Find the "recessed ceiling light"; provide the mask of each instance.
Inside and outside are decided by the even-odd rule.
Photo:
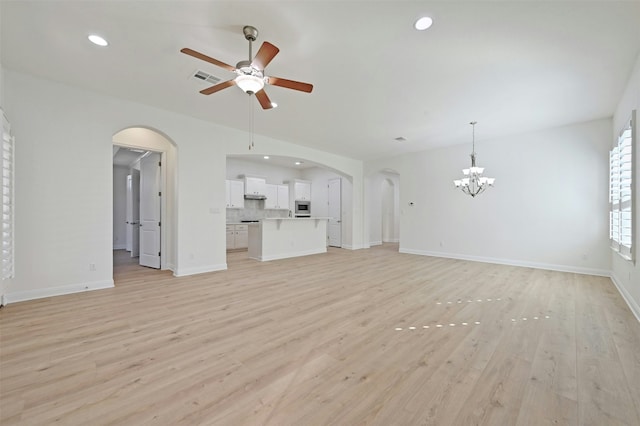
[[[432,18],[426,16],[420,18],[416,21],[414,25],[415,29],[420,30],[420,31],[425,30],[432,26],[433,21]]]
[[[296,160],[295,165],[300,165],[304,163],[301,161],[297,161]]]
[[[271,102],[271,106],[274,108],[277,108],[278,106],[279,105],[275,102]]]
[[[108,43],[103,37],[93,34],[91,35],[89,35],[88,38],[91,42],[99,46],[103,46],[103,47],[108,45]]]
[[[265,159],[269,159],[270,157],[265,155],[263,158]]]

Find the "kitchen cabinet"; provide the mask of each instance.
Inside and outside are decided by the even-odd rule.
[[[248,248],[248,225],[244,224],[226,224],[226,246],[227,250],[246,249]]]
[[[294,180],[294,194],[295,200],[310,201],[311,199],[311,182],[299,180]]]
[[[266,192],[266,179],[261,177],[245,176],[245,194],[251,196],[262,195],[264,196]]]
[[[244,208],[244,182],[240,180],[226,180],[226,208]]]
[[[282,209],[287,210],[290,208],[289,203],[289,187],[286,185],[266,184],[266,192],[265,209]]]

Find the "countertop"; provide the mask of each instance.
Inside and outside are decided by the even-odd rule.
[[[328,220],[332,218],[328,217],[322,217],[310,216],[312,217],[308,217],[288,218],[290,217],[284,218],[266,218],[261,220],[270,220],[268,221],[275,220],[292,220],[296,221],[309,220],[317,220],[321,219]]]

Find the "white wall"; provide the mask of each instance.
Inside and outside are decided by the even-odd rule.
[[[0,59],[0,110],[5,110],[4,103],[4,72],[1,61]],[[0,279],[0,306],[5,304],[5,296],[6,291],[5,287],[13,280],[4,280]],[[2,176],[0,176],[0,184],[2,184]],[[1,236],[0,238],[0,244],[2,244]],[[0,12],[2,9],[1,4],[0,6]],[[2,57],[0,51],[0,58]]]
[[[632,250],[635,254],[635,264],[623,258],[611,250],[612,277],[617,286],[636,316],[640,321],[640,258],[638,254],[640,250],[640,140],[640,127],[636,122],[636,133],[638,137],[634,142],[633,148],[635,157],[634,170],[635,199],[634,204],[634,238]],[[611,147],[617,140],[618,134],[630,116],[632,110],[637,110],[636,121],[640,115],[640,55],[639,55],[625,90],[618,105],[614,116],[612,133],[610,137]]]
[[[114,166],[113,169],[113,249],[126,249],[126,204],[127,192],[126,188],[127,182],[127,176],[129,173],[129,168],[125,166]]]
[[[240,179],[239,176],[244,174],[260,176],[267,178],[267,183],[272,184],[281,184],[287,181],[302,177],[301,171],[291,167],[276,166],[272,164],[267,160],[257,161],[234,157],[228,157],[226,164],[226,173],[227,179]]]
[[[4,104],[4,72],[1,61],[0,64],[0,108],[2,108]]]
[[[159,130],[176,144],[176,194],[175,275],[182,275],[226,269],[225,200],[226,156],[246,153],[246,133],[148,106],[115,98],[5,70],[4,101],[18,141],[16,157],[16,174],[20,176],[16,183],[16,278],[5,290],[9,302],[112,286],[113,203],[112,160],[113,134],[130,127],[146,127]],[[362,162],[293,144],[256,135],[254,153],[297,157],[319,163],[352,177],[354,185],[352,215],[354,223],[350,237],[354,248],[362,247]],[[89,264],[95,264],[95,271],[90,270]]]
[[[367,163],[365,171],[369,174],[378,170],[391,169],[398,172],[401,180],[400,203],[400,251],[411,253],[460,258],[607,275],[610,269],[610,255],[607,248],[608,228],[608,150],[611,132],[611,120],[601,120],[489,141],[477,138],[478,165],[486,168],[486,175],[496,178],[496,187],[473,199],[453,187],[452,181],[461,175],[461,169],[469,166],[470,144],[412,154]]]

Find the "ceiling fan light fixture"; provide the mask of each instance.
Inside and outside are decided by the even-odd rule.
[[[256,93],[264,88],[264,79],[253,75],[242,74],[237,76],[235,80],[236,85],[246,93],[251,94]]]

